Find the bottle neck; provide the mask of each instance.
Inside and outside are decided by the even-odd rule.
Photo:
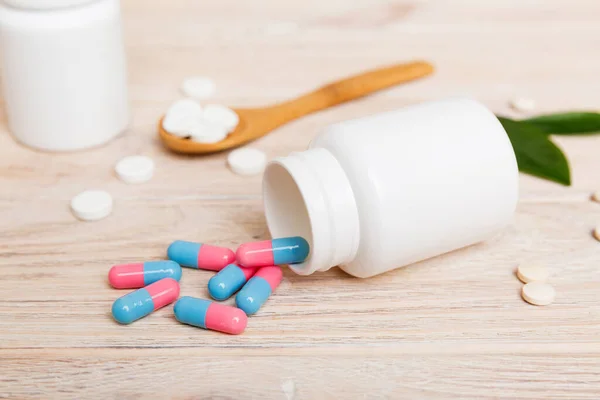
[[[337,160],[327,149],[315,148],[302,152],[293,153],[287,157],[275,159],[266,168],[263,181],[264,206],[268,228],[273,238],[295,236],[302,236],[310,243],[311,251],[306,261],[300,264],[289,265],[299,275],[309,275],[316,271],[326,271],[332,267],[352,261],[357,253],[359,241],[359,223],[358,212],[352,189],[346,174]]]

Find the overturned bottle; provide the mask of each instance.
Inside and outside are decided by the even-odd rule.
[[[272,238],[303,236],[310,246],[310,253],[304,262],[289,265],[296,273],[306,275],[338,266],[349,274],[359,277],[369,277],[488,239],[511,221],[518,199],[518,169],[515,154],[506,132],[494,114],[478,102],[467,99],[451,99],[412,106],[400,110],[335,124],[327,128],[313,140],[308,150],[274,160],[268,165],[263,178],[264,205],[267,222]]]

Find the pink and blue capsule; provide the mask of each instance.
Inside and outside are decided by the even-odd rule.
[[[209,300],[185,296],[178,300],[174,307],[175,318],[180,322],[205,329],[217,331],[234,335],[241,334],[245,329],[247,325],[247,316],[243,311],[237,308],[213,302]]]
[[[227,248],[209,245],[201,243],[182,241],[174,241],[169,247],[167,253],[169,259],[178,263],[182,266],[206,270],[219,271],[235,261],[235,255],[233,251]]]
[[[179,297],[180,289],[179,284],[175,279],[169,278],[164,278],[145,287],[137,290],[117,299],[113,304],[112,309],[112,314],[115,320],[122,324],[129,324],[144,317],[161,308],[174,302]]]
[[[182,274],[182,269],[178,263],[168,260],[163,260],[159,261],[149,261],[141,263],[120,264],[112,267],[109,272],[108,276],[109,282],[113,288],[120,289],[125,289],[142,288],[162,279],[167,278],[172,278],[179,282]]]
[[[257,312],[279,285],[283,276],[281,268],[278,266],[261,267],[236,295],[236,306],[242,310],[248,315],[252,315]]]
[[[235,264],[229,264],[210,279],[208,283],[208,290],[211,297],[216,300],[221,301],[228,299],[240,289],[254,274],[259,268],[242,268]]]
[[[236,253],[237,262],[244,267],[259,267],[300,263],[306,260],[309,254],[309,244],[303,237],[289,237],[256,242],[245,243],[239,246]]]

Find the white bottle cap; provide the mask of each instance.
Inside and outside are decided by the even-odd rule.
[[[34,10],[44,10],[70,7],[92,2],[93,0],[3,0],[5,4],[15,8],[27,9]]]

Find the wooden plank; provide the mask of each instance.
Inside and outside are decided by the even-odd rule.
[[[278,346],[356,344],[382,345],[405,341],[449,345],[467,341],[491,347],[505,343],[536,344],[570,344],[597,343],[600,327],[592,315],[599,315],[600,272],[596,267],[599,244],[589,234],[596,220],[600,220],[600,207],[592,202],[520,204],[515,223],[491,241],[366,280],[355,279],[337,270],[301,277],[287,271],[283,283],[258,316],[251,318],[247,333],[238,338],[200,331],[177,324],[169,307],[128,327],[118,326],[110,316],[110,303],[125,292],[111,289],[105,280],[111,264],[164,258],[167,244],[176,239],[205,240],[234,248],[241,242],[266,237],[266,231],[259,200],[255,200],[151,202],[124,200],[117,204],[114,215],[91,226],[73,220],[68,212],[24,212],[28,205],[6,205],[0,214],[0,218],[10,221],[10,215],[20,216],[22,222],[1,233],[0,284],[0,329],[3,347],[12,348],[139,346],[143,347],[216,346]],[[552,273],[551,281],[559,294],[551,307],[540,308],[527,305],[519,298],[520,284],[514,275],[515,266],[528,260],[548,265]],[[207,298],[206,285],[212,272],[185,269],[182,281],[182,294]],[[46,201],[47,210],[52,208],[61,201]]]
[[[236,349],[186,349],[172,350],[154,349],[50,350],[0,351],[3,373],[0,379],[0,397],[27,399],[40,398],[82,398],[157,399],[161,398],[184,399],[233,399],[246,398],[302,400],[307,399],[373,398],[390,399],[406,398],[523,399],[596,399],[600,388],[600,365],[596,354],[561,355],[549,357],[540,354],[512,355],[478,353],[463,355],[441,354],[413,354],[395,350],[393,346],[385,350],[359,346],[349,351],[340,351],[335,348],[311,348],[287,350],[254,349],[241,352]],[[26,375],[28,384],[21,384]]]

